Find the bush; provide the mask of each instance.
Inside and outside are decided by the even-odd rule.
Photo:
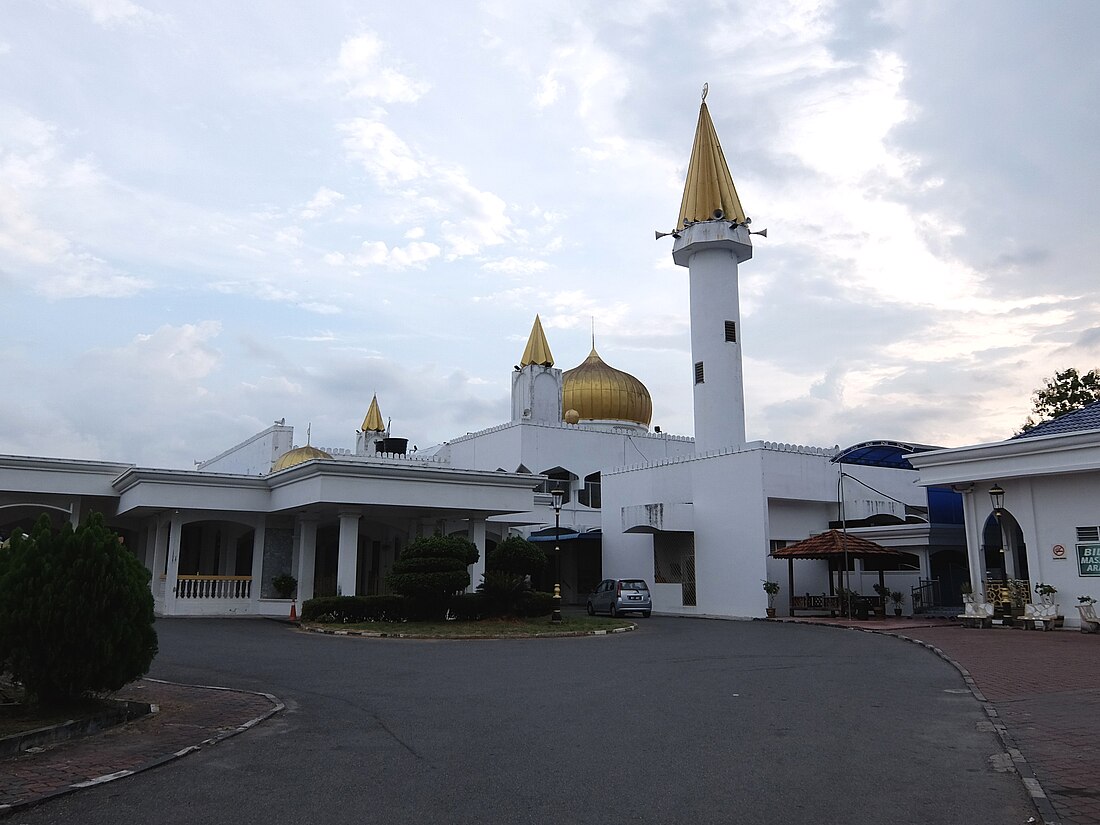
[[[75,531],[69,524],[54,533],[47,514],[40,517],[29,537],[18,531],[0,557],[0,661],[9,668],[14,679],[23,684],[30,697],[44,704],[61,704],[87,695],[115,691],[146,673],[157,651],[153,598],[149,587],[150,573],[105,525],[101,515],[94,513]]]
[[[354,623],[372,621],[402,621],[407,618],[403,597],[384,595],[382,596],[343,596],[314,598],[303,603],[301,617],[301,621],[324,623]]]
[[[549,615],[553,612],[554,604],[554,598],[552,593],[532,590],[527,592],[521,607],[522,611],[520,615],[527,617],[536,617]]]
[[[428,619],[442,619],[451,596],[464,590],[470,583],[470,577],[466,568],[479,560],[479,552],[474,544],[462,537],[449,537],[436,535],[415,540],[404,549],[385,580],[391,590],[409,598],[409,618]]]
[[[519,536],[512,536],[502,541],[487,554],[487,569],[523,576],[533,576],[542,571],[548,563],[548,559],[544,551],[535,544]]]
[[[486,616],[522,615],[522,603],[530,589],[523,575],[493,570],[484,573],[482,584],[478,584],[477,591],[483,598]]]
[[[452,597],[448,607],[456,620],[471,621],[479,620],[491,614],[487,611],[485,598],[481,593],[461,593]]]

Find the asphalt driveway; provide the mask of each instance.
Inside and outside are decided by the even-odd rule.
[[[956,670],[922,647],[874,634],[792,624],[649,618],[637,632],[600,637],[506,641],[417,641],[312,635],[264,620],[159,620],[160,652],[150,675],[161,679],[273,692],[288,709],[251,731],[152,771],[77,793],[16,815],[19,823],[88,823],[92,825],[226,823],[241,825],[372,823],[825,823],[1022,823],[1035,812],[1016,774],[998,771],[1000,744]]]

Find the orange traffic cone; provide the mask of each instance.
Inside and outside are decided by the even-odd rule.
[[[297,622],[298,619],[296,609],[296,601],[292,601],[289,618],[291,622]]]

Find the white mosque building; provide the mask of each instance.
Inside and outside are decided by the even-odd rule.
[[[276,594],[272,579],[287,573],[297,579],[297,601],[317,595],[385,593],[385,575],[402,548],[415,537],[437,531],[466,534],[483,553],[471,572],[474,585],[481,579],[486,549],[513,531],[544,542],[554,562],[545,583],[560,582],[566,602],[582,604],[590,588],[604,577],[642,577],[651,583],[657,613],[730,617],[762,617],[767,602],[762,580],[781,581],[780,615],[795,595],[831,592],[836,571],[823,562],[799,562],[792,593],[786,563],[769,558],[770,551],[836,526],[842,512],[846,530],[905,552],[883,565],[852,561],[846,576],[851,588],[866,593],[884,576],[889,589],[911,593],[937,579],[953,594],[969,574],[958,495],[922,486],[906,457],[932,448],[895,442],[868,442],[843,450],[747,440],[741,357],[743,338],[738,299],[738,267],[752,259],[752,235],[704,100],[700,113],[679,216],[673,231],[673,261],[687,270],[691,318],[691,359],[684,371],[694,383],[695,438],[650,431],[652,400],[642,381],[607,364],[595,350],[573,370],[558,369],[537,315],[520,362],[512,369],[511,418],[503,424],[452,439],[434,450],[411,452],[387,430],[376,397],[348,449],[294,446],[294,429],[281,421],[190,470],[140,468],[133,464],[0,455],[0,536],[27,524],[42,510],[75,522],[90,510],[101,511],[152,572],[157,611],[163,615],[286,615],[290,602]],[[554,512],[552,491],[561,491],[560,512]]]

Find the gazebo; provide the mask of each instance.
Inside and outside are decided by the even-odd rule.
[[[772,551],[771,557],[788,559],[789,615],[794,616],[796,609],[802,610],[829,611],[834,614],[843,610],[843,600],[839,594],[844,592],[844,575],[847,570],[846,560],[850,558],[865,558],[873,556],[901,556],[901,551],[885,547],[862,537],[834,529],[811,537],[783,548]],[[830,594],[795,596],[793,564],[794,559],[816,559],[829,561]],[[879,570],[879,584],[885,588],[884,572]],[[835,568],[838,574],[835,588],[832,574]],[[885,608],[880,597],[874,597]]]

